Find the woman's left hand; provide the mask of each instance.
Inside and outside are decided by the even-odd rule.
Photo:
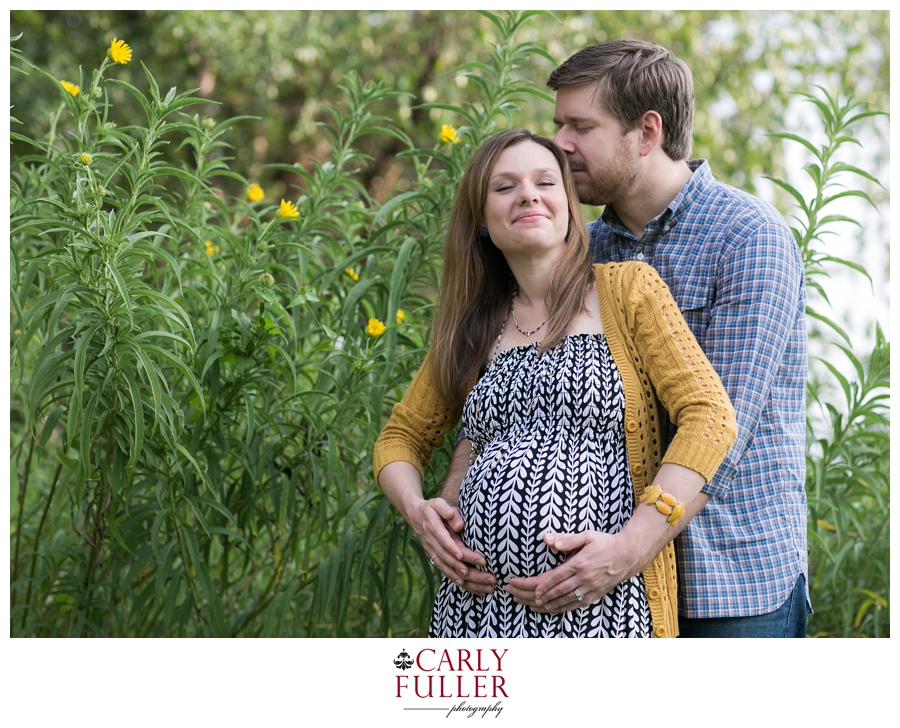
[[[636,571],[637,555],[623,543],[622,534],[610,534],[593,531],[571,534],[546,533],[543,540],[550,547],[558,551],[569,553],[569,558],[557,567],[539,576],[525,578],[519,577],[511,579],[506,588],[516,602],[543,613],[559,613],[574,610],[597,601]]]

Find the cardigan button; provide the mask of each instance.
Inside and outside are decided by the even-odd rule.
[[[647,595],[648,599],[656,601],[660,596],[660,592],[658,588],[652,588],[648,590]]]
[[[665,638],[667,635],[667,631],[665,626],[659,626],[654,628],[654,635],[658,638]]]
[[[626,431],[632,433],[638,430],[638,423],[634,420],[626,422]]]
[[[644,469],[642,464],[638,463],[633,466],[632,470],[635,475],[640,475],[643,473]]]

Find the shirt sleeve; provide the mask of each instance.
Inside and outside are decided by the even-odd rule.
[[[793,328],[805,311],[805,294],[803,269],[796,243],[786,225],[767,221],[755,227],[736,231],[735,236],[740,242],[725,255],[719,265],[714,299],[711,305],[703,344],[704,352],[718,373],[735,409],[738,428],[737,439],[714,477],[702,490],[710,495],[723,499],[727,494],[767,407],[775,406],[772,400],[773,383],[781,367]]]
[[[707,481],[711,479],[734,441],[736,434],[735,414],[723,384],[690,330],[669,290],[652,267],[641,264],[635,266],[636,273],[629,297],[634,339],[641,362],[640,376],[648,376],[658,399],[678,429],[663,457],[663,462],[677,464],[697,472]]]
[[[377,440],[374,451],[374,472],[376,483],[382,468],[390,462],[403,461],[412,463],[422,476],[424,468],[430,461],[434,449],[442,446],[444,436],[459,420],[462,408],[449,405],[438,396],[431,373],[429,356],[425,360],[403,397],[394,407],[390,418]]]

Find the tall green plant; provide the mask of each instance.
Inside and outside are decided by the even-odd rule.
[[[829,302],[823,281],[833,264],[854,270],[872,282],[868,273],[860,264],[825,252],[822,246],[834,223],[860,224],[850,217],[825,210],[841,199],[855,196],[874,206],[867,192],[843,185],[848,174],[881,184],[866,171],[836,158],[846,145],[860,145],[852,130],[859,121],[884,112],[867,110],[865,103],[836,97],[820,88],[821,95],[801,94],[816,107],[824,128],[825,142],[819,145],[797,134],[781,133],[772,136],[801,144],[814,158],[803,168],[813,185],[814,193],[807,198],[785,180],[772,179],[795,199],[800,208],[794,233],[803,257],[808,288],[814,295],[806,313],[838,334],[844,342],[830,345],[842,353],[855,376],[848,377],[828,359],[819,360],[837,386],[837,397],[811,381],[808,388],[807,492],[809,503],[810,587],[815,612],[810,619],[811,636],[889,636],[889,388],[890,348],[882,330],[877,327],[873,351],[865,358],[855,355],[849,336],[838,324],[815,307],[818,300]]]
[[[63,82],[33,66],[35,79],[59,94],[46,139],[15,136],[34,151],[12,162],[11,238],[12,282],[13,459],[17,493],[11,539],[13,635],[267,636],[379,635],[421,631],[430,605],[421,550],[371,480],[370,452],[389,405],[396,400],[426,350],[442,240],[454,190],[474,142],[512,108],[515,65],[535,48],[511,43],[528,13],[494,20],[508,33],[488,56],[497,76],[477,88],[492,94],[475,126],[451,130],[425,150],[376,113],[399,94],[349,73],[342,85],[344,99],[320,127],[330,150],[328,161],[276,166],[300,180],[297,196],[277,204],[231,168],[226,134],[242,117],[220,123],[187,110],[204,102],[191,92],[163,91],[146,66],[144,88],[109,78],[125,59],[117,45],[88,77]],[[413,189],[378,205],[357,179],[366,161],[358,142],[369,134],[400,139],[417,176]],[[112,83],[132,96],[145,119],[119,119],[107,93]],[[225,183],[243,190],[240,198],[227,196]]]

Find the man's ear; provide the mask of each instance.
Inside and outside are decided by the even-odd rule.
[[[656,146],[661,144],[663,140],[662,118],[658,112],[650,110],[644,113],[638,125],[640,132],[640,152],[641,156],[646,156],[650,154]]]

